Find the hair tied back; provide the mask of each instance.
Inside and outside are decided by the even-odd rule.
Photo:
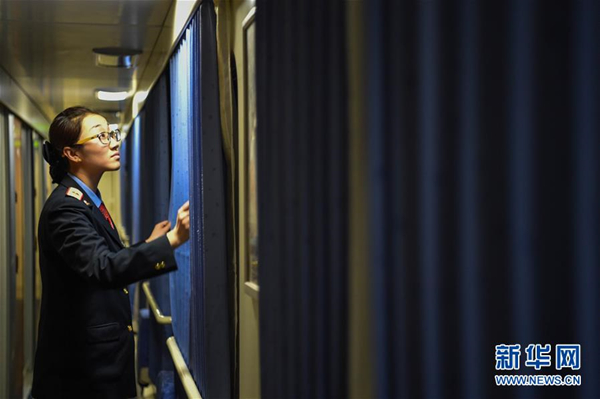
[[[43,156],[46,162],[51,165],[57,162],[58,158],[57,153],[55,148],[50,142],[46,141],[44,141],[43,146]]]
[[[52,178],[53,183],[58,183],[64,178],[68,171],[68,163],[66,159],[62,157],[60,153],[56,148],[56,147],[46,140],[43,145],[43,156],[46,161],[50,166],[50,174]]]

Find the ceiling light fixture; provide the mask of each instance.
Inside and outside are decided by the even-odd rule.
[[[140,50],[116,47],[106,47],[104,48],[94,48],[93,51],[95,55],[95,63],[97,66],[118,68],[131,68],[136,67],[139,59],[139,55],[143,52]]]
[[[113,91],[97,90],[96,92],[96,96],[99,100],[106,101],[120,101],[124,100],[129,97],[129,93],[126,91]]]

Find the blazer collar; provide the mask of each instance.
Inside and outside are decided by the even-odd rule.
[[[94,216],[101,224],[108,233],[115,241],[121,248],[123,245],[117,230],[112,228],[110,224],[106,219],[100,210],[96,207],[91,199],[87,194],[85,190],[73,179],[67,174],[60,183],[63,186],[67,188],[72,187],[77,189],[82,192],[83,196],[82,202],[91,210]]]

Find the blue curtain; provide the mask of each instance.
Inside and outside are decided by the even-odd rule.
[[[257,134],[259,238],[259,249],[261,394],[262,398],[348,398],[347,382],[348,258],[348,185],[347,180],[348,158],[347,95],[346,84],[345,1],[298,2],[258,0],[256,9],[257,89]]]
[[[131,144],[130,154],[131,188],[131,202],[127,208],[132,216],[131,245],[137,243],[146,237],[142,237],[142,229],[141,190],[142,173],[141,162],[141,150],[142,120],[138,115],[131,126],[129,141]]]
[[[182,250],[177,250],[178,262],[183,262],[178,272],[171,275],[171,298],[174,333],[201,393],[207,397],[231,397],[229,304],[228,300],[230,289],[227,278],[228,263],[226,249],[226,216],[224,164],[220,124],[214,5],[211,1],[204,1],[194,16],[171,61],[172,138],[173,148],[173,171],[171,219],[175,219],[175,211],[189,198],[191,211],[191,228],[190,241]]]
[[[374,282],[375,348],[377,397],[474,397],[572,397],[591,398],[600,396],[599,295],[598,265],[600,246],[600,140],[597,132],[600,66],[600,10],[596,1],[552,2],[512,0],[507,2],[461,1],[400,2],[391,0],[375,0],[365,7],[368,94],[370,230]],[[531,344],[581,343],[581,372],[550,369],[539,374],[581,374],[581,388],[512,388],[495,386],[494,374],[510,374],[495,370],[495,344],[520,344],[522,349]],[[523,366],[524,352],[519,373],[532,373]]]
[[[127,140],[129,143],[126,149],[127,154],[126,157],[127,182],[129,185],[127,189],[127,198],[129,202],[125,204],[124,211],[128,216],[129,227],[128,234],[132,246],[148,236],[142,237],[142,226],[141,195],[142,168],[141,163],[141,147],[140,149],[142,126],[142,120],[138,115],[133,122],[128,135],[129,139]],[[129,285],[130,297],[130,303],[133,308],[133,304],[136,284]]]
[[[189,26],[170,61],[171,133],[172,155],[171,192],[169,218],[174,227],[176,223],[177,211],[189,198],[190,188],[189,152],[190,142],[190,131],[193,127],[193,117],[190,93],[193,83],[191,79],[190,32],[194,27]],[[186,363],[190,364],[190,332],[191,284],[190,241],[175,250],[175,255],[179,271],[169,274],[171,311],[173,331]],[[194,211],[191,203],[190,210]]]
[[[230,287],[227,271],[232,260],[227,257],[227,244],[225,184],[225,162],[221,136],[216,38],[216,17],[213,1],[203,1],[192,25],[192,80],[198,83],[192,86],[191,98],[194,105],[194,128],[190,137],[190,155],[191,201],[194,205],[194,212],[191,217],[192,264],[197,266],[192,270],[192,280],[194,284],[191,333],[193,338],[191,362],[200,379],[202,392],[209,398],[231,397],[230,350],[231,330],[229,308]]]
[[[131,172],[131,151],[132,145],[128,144],[130,140],[123,140],[120,149],[121,157],[120,182],[121,192],[121,204],[123,225],[131,242],[131,236],[133,220],[133,216],[131,212],[129,212],[132,202],[132,196],[131,189],[132,185]]]
[[[151,90],[139,117],[141,121],[143,136],[140,141],[141,165],[142,182],[153,182],[140,185],[140,195],[143,200],[140,205],[140,212],[145,217],[140,217],[139,222],[143,237],[149,237],[156,223],[169,219],[171,158],[170,107],[168,86],[169,78],[168,69],[161,76]],[[170,326],[162,326],[155,323],[154,317],[150,316],[148,331],[150,344],[149,353],[149,371],[151,380],[158,384],[160,371],[172,371],[172,363],[165,342],[168,337],[172,335],[172,330]],[[163,275],[149,281],[152,292],[163,314],[171,315],[170,305],[169,276]]]
[[[122,186],[122,204],[127,231],[133,244],[147,238],[157,222],[168,219],[170,188],[170,169],[171,165],[170,154],[170,122],[168,88],[168,70],[159,79],[149,94],[144,106],[134,121],[127,139],[122,144],[123,159],[121,172]],[[138,348],[140,354],[138,367],[149,367],[150,377],[154,383],[158,383],[160,371],[172,371],[172,363],[164,341],[172,334],[171,328],[156,324],[153,317],[143,311],[140,326]],[[159,306],[164,314],[170,315],[169,276],[165,275],[150,280],[150,286]],[[145,295],[140,296],[140,308],[146,307]],[[134,284],[130,288],[130,297],[133,302]]]

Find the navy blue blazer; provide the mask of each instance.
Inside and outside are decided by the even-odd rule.
[[[67,175],[54,190],[43,207],[38,227],[39,256],[42,281],[42,297],[32,396],[37,399],[46,398],[130,398],[136,396],[134,361],[134,338],[131,325],[132,316],[127,284],[160,275],[177,269],[173,249],[165,235],[149,243],[141,242],[128,248],[124,247],[117,232],[76,182]]]

